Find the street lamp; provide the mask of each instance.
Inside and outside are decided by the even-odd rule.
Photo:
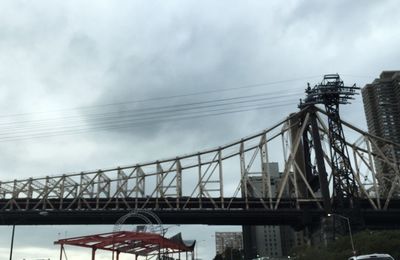
[[[357,254],[356,253],[354,245],[354,243],[352,235],[351,227],[350,223],[350,219],[346,217],[339,214],[331,213],[330,212],[327,216],[329,217],[334,216],[336,216],[343,219],[347,221],[349,232],[350,239],[352,248],[353,255]]]
[[[12,227],[12,232],[11,241],[10,250],[10,254],[9,259],[12,260],[13,250],[14,239],[15,229],[15,222]]]
[[[13,258],[13,253],[14,241],[15,231],[15,227],[18,222],[19,224],[21,220],[18,221],[13,223],[12,230],[11,240],[10,251],[9,259],[12,260]],[[48,216],[48,212],[46,211],[42,211],[38,213],[39,215],[44,217]]]

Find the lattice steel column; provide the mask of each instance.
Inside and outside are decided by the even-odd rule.
[[[347,206],[353,207],[354,198],[358,197],[358,191],[356,182],[354,178],[354,173],[350,161],[339,113],[339,104],[348,104],[355,92],[358,88],[354,85],[349,87],[344,85],[338,74],[329,74],[324,76],[323,82],[311,88],[309,84],[306,92],[307,96],[304,101],[300,105],[301,108],[308,107],[313,107],[314,105],[321,104],[325,106],[326,113],[328,117],[328,123],[329,127],[328,132],[329,140],[330,144],[331,164],[333,179],[333,190],[334,202],[337,208],[343,208]],[[316,125],[312,127],[313,129],[313,135],[315,139],[316,131],[319,131]],[[321,159],[316,162],[320,164],[324,164],[322,157]],[[316,124],[316,118],[310,122]],[[318,151],[315,156],[320,156]]]

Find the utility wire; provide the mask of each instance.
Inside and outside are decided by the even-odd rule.
[[[210,106],[204,109],[189,111],[191,110],[183,110],[175,111],[164,113],[153,113],[148,115],[144,115],[134,116],[131,118],[118,118],[110,119],[106,121],[94,121],[87,123],[79,125],[70,125],[62,126],[43,128],[36,128],[18,129],[11,132],[6,132],[0,133],[0,136],[14,135],[18,133],[27,133],[31,134],[39,131],[51,131],[60,129],[64,130],[80,128],[80,127],[97,126],[101,126],[113,124],[120,124],[146,120],[156,120],[161,119],[165,117],[171,117],[184,115],[189,114],[193,115],[194,114],[211,112],[220,111],[228,111],[233,109],[242,108],[256,107],[268,105],[278,105],[282,104],[282,101],[278,102],[260,102],[248,104],[243,105],[239,106],[236,103],[235,106],[225,107],[214,109],[210,109]],[[294,101],[290,101],[292,105]],[[285,102],[289,103],[289,101]]]
[[[251,100],[251,104],[246,104],[250,101],[242,102],[237,102],[231,103],[235,106],[223,107],[220,106],[225,106],[225,104],[220,104],[216,106],[209,107],[211,106],[196,107],[183,110],[177,110],[163,111],[155,113],[155,112],[136,114],[131,115],[122,117],[112,118],[108,118],[105,120],[94,120],[88,123],[92,126],[105,125],[123,123],[128,123],[132,121],[144,120],[153,119],[157,119],[169,116],[176,116],[188,114],[209,112],[219,111],[223,111],[231,109],[243,108],[248,107],[256,107],[268,105],[278,105],[282,104],[282,101],[278,102],[259,102],[261,101],[265,101],[265,99],[255,99]],[[75,125],[57,126],[58,127],[50,126],[43,126],[40,128],[19,128],[13,130],[12,134],[19,133],[32,133],[36,131],[42,131],[62,129],[71,129],[88,126],[86,124],[79,124]],[[0,132],[0,137],[11,134],[8,132]],[[290,104],[292,104],[297,100],[284,100],[287,102],[290,101]],[[237,106],[237,104],[245,103],[245,105]],[[218,109],[210,109],[214,107],[221,107]]]
[[[258,88],[263,86],[276,85],[298,81],[303,81],[308,79],[317,78],[321,77],[321,75],[315,75],[313,76],[301,77],[297,78],[282,80],[273,81],[262,83],[252,84],[235,87],[215,89],[211,90],[203,91],[193,92],[182,94],[166,96],[154,97],[155,98],[139,99],[130,101],[126,101],[111,103],[88,106],[81,106],[77,107],[60,109],[49,111],[41,111],[21,113],[17,113],[5,115],[1,115],[0,118],[15,117],[25,116],[35,114],[46,114],[54,112],[76,111],[78,110],[93,109],[100,108],[130,104],[157,101],[193,96],[205,95],[215,93],[227,92],[232,91],[244,89]],[[282,94],[282,89],[278,92]],[[272,95],[275,92],[271,92]]]
[[[214,105],[219,106],[213,103],[218,103],[236,100],[240,100],[247,99],[255,97],[268,96],[264,99],[276,99],[294,96],[298,96],[298,93],[288,93],[279,95],[271,96],[270,92],[261,93],[252,95],[231,97],[229,98],[216,99],[186,103],[179,104],[150,107],[140,108],[125,110],[109,112],[102,113],[82,114],[89,118],[95,118],[99,117],[101,118],[107,116],[111,117],[116,115],[117,116],[122,116],[122,114],[137,112],[144,111],[142,112],[153,111],[157,112],[172,108],[177,108],[186,109],[191,106],[206,104]],[[7,122],[0,122],[0,126],[4,126],[20,124],[31,123],[38,123],[59,120],[71,119],[82,118],[82,115],[76,115],[72,116],[67,116],[47,118],[44,119],[15,121]],[[237,101],[240,102],[248,102],[246,101]]]
[[[173,113],[181,113],[189,111],[204,110],[215,107],[231,107],[240,104],[253,103],[265,101],[273,99],[272,103],[268,102],[271,104],[275,104],[277,102],[287,101],[288,99],[283,100],[279,100],[279,98],[270,97],[266,97],[262,98],[255,98],[244,100],[230,102],[220,103],[209,105],[201,105],[186,107],[183,109],[178,108],[161,110],[159,111],[148,111],[145,109],[139,109],[135,111],[143,111],[145,112],[137,113],[125,114],[114,116],[104,116],[100,118],[96,117],[92,118],[93,117],[84,118],[92,124],[110,123],[114,123],[119,121],[123,121],[138,118],[142,118],[147,116],[158,115],[167,115]],[[54,125],[55,122],[49,122],[52,124],[29,124],[3,127],[0,131],[0,135],[6,135],[11,130],[13,133],[27,131],[31,132],[35,130],[39,130],[49,128],[55,128]],[[79,126],[86,123],[81,117],[80,120],[71,122],[61,121],[63,128],[79,127]],[[180,107],[178,106],[169,106],[172,107]],[[203,104],[208,103],[206,102],[202,102]],[[287,97],[290,95],[284,95]],[[295,101],[293,99],[293,104]]]
[[[20,117],[32,115],[44,115],[62,111],[69,112],[81,113],[81,115],[68,115],[28,120],[4,121],[0,123],[2,130],[0,130],[0,141],[17,140],[60,135],[129,127],[136,127],[145,124],[149,124],[174,120],[181,120],[228,114],[245,112],[257,109],[266,109],[275,107],[286,106],[296,102],[289,97],[299,97],[301,93],[295,93],[291,92],[282,94],[282,90],[273,92],[264,92],[250,95],[189,102],[177,104],[145,107],[133,109],[126,109],[114,111],[102,111],[98,112],[90,109],[102,109],[109,107],[116,109],[121,109],[120,105],[141,103],[207,94],[242,89],[246,89],[307,79],[317,77],[317,76],[248,85],[244,86],[188,93],[184,94],[159,97],[123,102],[112,103],[92,106],[55,110],[48,112],[24,113],[0,116],[0,118],[16,117]],[[265,103],[268,100],[272,100],[272,102]]]
[[[167,117],[149,120],[132,122],[126,124],[120,125],[111,125],[107,126],[76,129],[72,131],[62,131],[45,132],[37,134],[31,135],[20,135],[5,137],[0,137],[0,142],[12,141],[29,139],[36,138],[43,138],[64,135],[69,135],[80,134],[94,131],[118,129],[136,127],[140,127],[146,125],[156,124],[162,122],[168,122],[175,121],[192,119],[217,116],[245,112],[257,110],[263,110],[267,109],[287,106],[294,104],[291,102],[275,105],[268,105],[250,108],[251,109],[239,109],[222,112],[210,112],[203,114],[187,115],[180,117]]]

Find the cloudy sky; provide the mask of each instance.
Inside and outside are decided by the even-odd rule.
[[[347,84],[363,85],[379,75],[382,70],[400,69],[400,6],[396,0],[320,1],[314,0],[298,1],[29,1],[0,1],[0,179],[5,180],[58,174],[125,165],[178,155],[224,144],[268,127],[297,109],[298,99],[302,97],[307,82],[316,83],[327,73],[339,73]],[[57,258],[58,249],[51,244],[56,238],[108,231],[112,227],[69,227],[63,226],[41,227],[17,227],[15,259]],[[240,227],[212,227],[190,226],[174,228],[191,236],[201,230],[208,230],[198,237],[201,258],[210,260],[214,254],[211,235],[214,230],[238,230]],[[343,118],[365,129],[365,122],[361,101],[360,97],[349,107],[345,108]],[[0,227],[0,259],[7,259],[11,227]],[[203,102],[208,105],[196,110],[168,109],[177,105]],[[219,99],[239,101],[222,107],[213,102]],[[146,113],[132,118],[132,111]],[[82,257],[76,253],[74,259],[88,259],[89,255]],[[239,113],[230,113],[238,110],[247,110]],[[254,102],[256,96],[263,97]]]

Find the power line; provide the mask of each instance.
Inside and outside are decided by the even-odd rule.
[[[99,118],[93,119],[89,119],[91,125],[96,125],[113,124],[121,122],[128,122],[132,120],[142,120],[150,118],[161,118],[165,116],[172,116],[176,115],[185,114],[189,112],[196,113],[212,111],[216,111],[215,109],[210,111],[210,108],[220,107],[221,108],[216,110],[224,110],[245,107],[253,107],[263,105],[278,105],[283,101],[275,102],[271,102],[265,103],[265,97],[260,99],[255,99],[247,101],[238,102],[234,102],[227,104],[219,104],[211,106],[205,106],[191,107],[184,110],[178,109],[162,111],[152,112],[146,112],[138,114],[133,114],[116,117]],[[9,127],[4,131],[0,131],[0,135],[8,135],[11,129],[13,134],[18,133],[25,132],[42,131],[56,129],[60,128],[67,129],[85,126],[88,124],[77,124],[73,125],[69,124],[65,126],[64,125],[58,126],[50,125],[46,125],[18,127]],[[290,101],[292,105],[297,100],[284,100],[286,101]],[[246,105],[236,106],[240,104],[248,104]]]
[[[187,93],[185,94],[165,96],[138,100],[64,109],[42,112],[23,113],[0,116],[3,120],[8,117],[15,116],[19,117],[31,115],[43,115],[50,114],[54,112],[80,112],[80,115],[67,115],[60,116],[27,120],[6,121],[0,122],[2,129],[0,132],[0,141],[17,140],[51,136],[80,133],[84,132],[114,129],[129,127],[136,127],[140,124],[148,124],[154,121],[161,122],[199,118],[236,113],[246,112],[257,109],[266,109],[275,107],[286,106],[296,102],[289,99],[294,96],[299,97],[301,93],[291,92],[282,94],[282,90],[269,92],[265,92],[249,95],[195,101],[175,104],[128,109],[121,110],[118,106],[123,105],[148,102],[215,93],[243,89],[255,88],[268,85],[278,84],[317,77],[317,76],[300,78],[234,87]],[[103,109],[106,107],[112,107],[114,111],[92,111],[89,109]],[[272,100],[272,102],[264,103],[268,100]]]
[[[263,96],[268,96],[264,99],[277,99],[286,97],[297,96],[300,94],[296,93],[288,93],[280,95],[271,96],[270,92],[259,93],[259,94],[243,96],[237,96],[228,98],[216,99],[186,103],[179,104],[150,107],[132,109],[101,113],[83,114],[83,116],[89,117],[100,116],[98,117],[118,115],[119,116],[124,113],[128,113],[146,111],[162,111],[166,109],[174,108],[178,108],[187,109],[187,107],[198,105],[207,104],[212,104],[209,106],[218,105],[212,103],[218,103],[236,100],[239,100],[238,102],[242,102],[240,100]],[[73,119],[83,117],[80,115],[76,115],[72,116],[68,116],[56,117],[34,120],[28,120],[5,122],[0,122],[0,126],[4,126],[17,124],[30,123],[43,122],[57,120]]]
[[[162,112],[132,115],[127,118],[127,117],[108,118],[107,120],[94,120],[89,123],[93,126],[100,125],[105,125],[122,123],[134,121],[138,121],[154,119],[160,119],[166,117],[171,117],[183,115],[188,114],[192,114],[210,112],[232,110],[232,109],[243,108],[255,107],[267,105],[273,106],[282,104],[282,101],[264,103],[259,101],[265,101],[262,99],[257,100],[251,100],[254,101],[250,104],[244,103],[246,105],[236,106],[241,103],[235,102],[234,106],[222,107],[215,109],[209,109],[217,106],[209,107],[203,107],[199,109],[191,109],[179,110],[163,111],[166,113],[162,113]],[[28,127],[24,129],[25,128],[9,129],[12,130],[11,134],[22,133],[31,133],[39,131],[50,131],[60,129],[72,129],[81,127],[85,127],[89,124],[82,124],[78,125],[70,125],[64,126],[64,125],[53,127],[55,126],[51,126],[47,128],[33,128]],[[10,135],[10,131],[3,131],[0,136]],[[295,101],[290,101],[291,105]]]
[[[231,110],[223,112],[209,112],[204,114],[186,115],[181,117],[157,118],[159,119],[153,118],[152,120],[131,122],[126,124],[86,128],[72,130],[47,132],[39,133],[34,135],[30,134],[26,135],[20,135],[4,137],[0,137],[0,142],[23,140],[37,138],[42,138],[58,136],[65,135],[72,135],[85,133],[95,131],[108,130],[121,129],[123,128],[138,127],[151,124],[156,124],[161,122],[165,122],[185,120],[192,119],[208,117],[239,113],[257,110],[262,110],[286,106],[293,104],[292,102],[288,102],[277,105],[268,105],[250,108],[248,109],[241,109]]]
[[[235,87],[225,88],[203,91],[193,92],[182,94],[166,96],[154,97],[155,98],[139,99],[130,101],[126,101],[111,103],[95,105],[74,107],[70,108],[58,109],[50,111],[41,111],[21,113],[17,113],[5,115],[0,115],[0,118],[15,117],[25,116],[35,114],[45,114],[55,112],[75,111],[80,110],[92,109],[129,104],[140,103],[179,98],[192,96],[205,95],[215,93],[227,92],[236,90],[256,88],[271,85],[276,85],[280,84],[293,82],[297,81],[301,81],[314,78],[318,78],[322,75],[314,75],[316,76],[311,76],[282,80],[273,81],[269,82],[252,84]],[[275,93],[282,93],[282,89],[281,91]],[[272,94],[275,92],[270,92]]]

